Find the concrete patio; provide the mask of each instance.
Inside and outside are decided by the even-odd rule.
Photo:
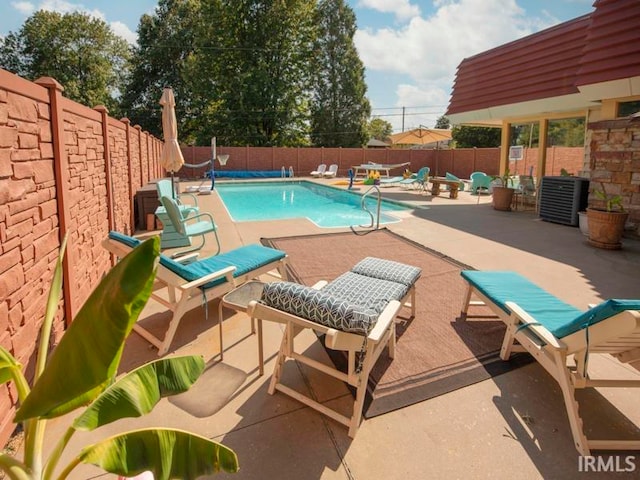
[[[186,316],[172,346],[172,354],[202,354],[210,368],[189,392],[162,401],[150,416],[117,423],[90,435],[77,433],[68,452],[92,439],[132,428],[159,425],[186,429],[221,442],[236,451],[241,471],[230,478],[335,479],[502,478],[536,479],[602,478],[608,474],[579,472],[579,455],[575,449],[558,384],[536,363],[382,416],[364,420],[354,440],[348,437],[346,428],[282,394],[267,395],[267,385],[281,337],[280,326],[265,321],[265,376],[258,376],[257,338],[250,334],[248,317],[225,309],[223,329],[225,342],[224,359],[221,363],[218,350],[217,302],[210,304],[206,323],[203,308],[194,309]],[[581,308],[608,298],[640,298],[640,241],[624,238],[622,251],[608,251],[591,248],[577,228],[544,222],[533,211],[501,212],[491,209],[489,196],[482,196],[479,203],[466,192],[460,192],[458,200],[393,187],[381,189],[385,197],[412,203],[418,208],[402,215],[402,222],[387,225],[390,230],[477,269],[515,270],[564,300]],[[590,389],[579,392],[587,432],[617,432],[621,436],[640,438],[640,410],[638,392],[631,389]],[[223,251],[263,238],[338,231],[318,228],[305,220],[233,223],[216,193],[197,197],[203,210],[212,212],[218,224]],[[290,362],[285,370],[287,382],[320,400],[347,411],[352,397],[344,384]],[[127,343],[122,369],[128,370],[156,357],[156,352],[134,333]],[[639,371],[608,356],[593,356],[590,362],[594,372],[626,378],[640,378]],[[620,453],[623,469],[626,456],[631,456],[636,472],[616,473],[616,478],[636,478],[640,469],[640,452]],[[169,319],[161,307],[150,303],[142,314],[152,323]],[[321,344],[310,334],[303,339],[318,360],[330,362]],[[81,467],[74,478],[113,478],[90,467]],[[61,430],[66,418],[51,425]],[[403,355],[400,343],[396,355]]]

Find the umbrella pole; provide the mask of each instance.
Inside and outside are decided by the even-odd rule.
[[[171,171],[171,186],[172,198],[175,199],[175,194],[174,177],[174,173],[175,172]]]
[[[211,166],[211,190],[214,190],[215,176],[214,171],[214,167],[216,156],[216,137],[212,137],[211,142],[212,151]]]

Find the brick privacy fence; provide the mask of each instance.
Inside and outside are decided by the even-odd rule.
[[[133,198],[138,188],[163,174],[159,164],[162,142],[125,120],[119,121],[109,117],[104,107],[89,108],[62,97],[62,87],[52,78],[43,78],[33,83],[0,69],[0,345],[8,349],[31,373],[39,330],[43,321],[46,301],[62,237],[67,233],[68,241],[64,264],[63,298],[54,323],[52,343],[58,342],[66,326],[113,263],[100,243],[110,229],[131,233],[133,222]],[[11,384],[0,385],[0,445],[4,445],[15,428],[12,422],[17,400],[16,388]]]
[[[338,176],[346,177],[349,169],[354,166],[369,162],[385,164],[399,164],[409,162],[411,171],[416,172],[421,166],[429,166],[432,173],[443,176],[448,172],[467,180],[472,172],[481,171],[491,175],[498,175],[500,148],[474,149],[394,149],[350,148],[317,148],[251,147],[230,147],[218,146],[216,150],[217,155],[229,154],[229,159],[226,166],[221,166],[217,160],[213,169],[223,171],[235,170],[246,171],[280,171],[284,167],[287,172],[292,166],[295,176],[308,176],[319,164],[324,163],[328,166],[333,163],[338,164]],[[584,163],[584,148],[548,147],[546,175],[559,175],[562,168],[577,175]],[[533,167],[533,175],[537,177],[537,148],[525,149],[524,159],[517,162],[510,162],[510,171],[514,174],[528,174]],[[211,160],[212,152],[210,147],[182,146],[185,163],[195,165]],[[210,169],[210,165],[196,168],[184,167],[177,173],[182,178],[202,178]],[[399,168],[390,173],[400,175],[403,170]]]

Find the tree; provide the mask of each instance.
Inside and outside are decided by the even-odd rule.
[[[177,1],[173,0],[160,0],[153,14],[146,14],[141,17],[138,28],[138,42],[133,51],[131,75],[122,97],[122,109],[133,124],[139,124],[144,129],[159,137],[162,133],[160,98],[164,87],[169,86],[173,88],[176,99],[176,113],[180,142],[191,143],[197,135],[194,119],[199,117],[202,110],[193,107],[199,97],[193,89],[186,70],[187,65],[195,54],[200,22],[200,0]]]
[[[252,0],[240,0],[233,2],[222,2],[222,34],[215,49],[202,49],[195,60],[198,65],[210,63],[212,52],[216,52],[218,82],[216,88],[218,105],[214,106],[215,113],[211,124],[218,138],[227,145],[290,146],[303,144],[307,133],[308,116],[309,64],[313,34],[314,2],[303,0],[276,1]]]
[[[501,128],[483,127],[457,126],[452,129],[452,139],[454,141],[457,148],[471,148],[475,147],[480,148],[487,148],[500,147],[501,141]]]
[[[0,66],[30,80],[35,80],[42,76],[54,77],[64,88],[64,96],[88,106],[105,105],[112,113],[118,111],[118,99],[128,72],[128,63],[130,52],[127,42],[113,33],[105,22],[89,15],[77,12],[66,14],[40,10],[26,20],[19,32],[10,32],[4,39],[0,40]]]
[[[383,141],[387,141],[391,135],[393,131],[393,127],[391,123],[387,121],[380,118],[373,118],[369,123],[367,129],[369,138],[374,138]]]
[[[444,115],[443,115],[437,119],[435,126],[436,129],[449,129],[450,127],[450,122],[448,118]]]
[[[364,66],[359,57],[353,41],[356,28],[356,19],[353,10],[342,0],[319,0],[315,21],[318,29],[318,35],[314,46],[313,81],[313,98],[311,102],[311,137],[313,145],[333,147],[362,147],[368,140],[367,123],[371,110],[370,104],[366,96],[366,84],[364,78]]]

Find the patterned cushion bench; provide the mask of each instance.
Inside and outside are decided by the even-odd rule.
[[[260,301],[269,306],[338,330],[366,335],[375,324],[379,315],[392,300],[403,301],[410,291],[421,274],[420,268],[388,260],[368,257],[354,266],[350,271],[343,274],[319,290],[292,282],[275,282],[266,284]]]

